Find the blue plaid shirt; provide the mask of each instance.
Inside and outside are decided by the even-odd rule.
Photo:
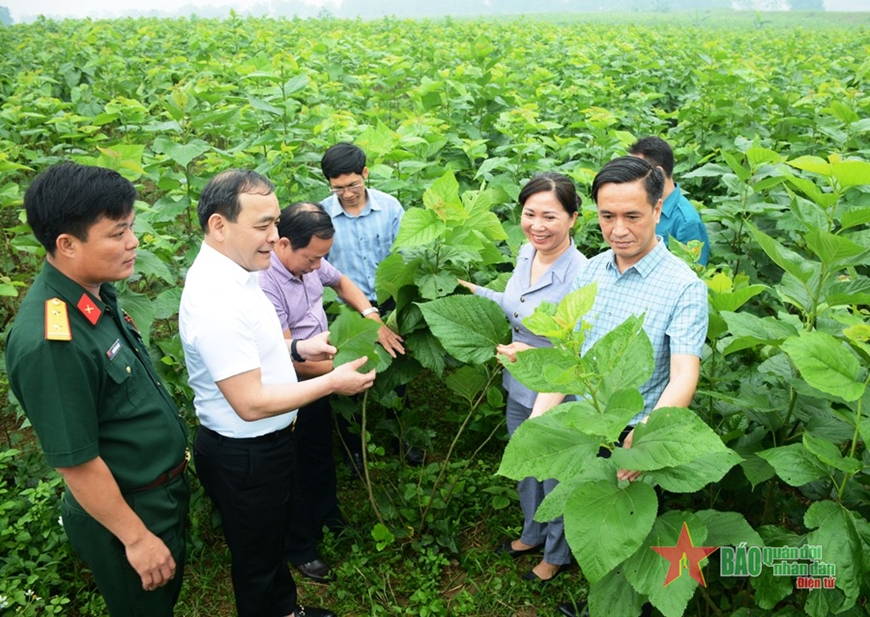
[[[400,202],[393,197],[375,189],[367,188],[367,203],[358,216],[348,215],[341,206],[338,197],[334,194],[320,202],[332,219],[335,230],[334,243],[328,255],[328,261],[355,283],[372,303],[376,305],[375,275],[377,267],[390,253],[390,248],[398,234],[400,223],[404,210]]]
[[[598,289],[593,307],[586,319],[592,326],[584,342],[583,355],[596,342],[631,316],[645,314],[643,327],[650,339],[654,351],[655,367],[652,376],[640,389],[645,404],[644,411],[633,418],[629,424],[633,425],[642,420],[652,411],[669,382],[670,374],[670,358],[672,354],[685,354],[701,356],[708,326],[707,287],[688,266],[668,251],[660,236],[658,241],[654,248],[636,264],[620,274],[613,251],[609,250],[589,260],[574,280],[571,287],[572,291],[597,281]]]

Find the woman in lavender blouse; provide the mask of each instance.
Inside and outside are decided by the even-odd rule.
[[[528,241],[519,251],[515,268],[504,292],[497,292],[463,281],[458,281],[474,293],[491,299],[500,305],[510,321],[512,329],[512,344],[498,346],[496,351],[507,356],[511,362],[516,361],[516,354],[529,348],[551,346],[547,338],[533,335],[521,322],[543,301],[557,303],[569,292],[570,286],[586,259],[574,246],[570,231],[577,219],[581,200],[572,181],[566,176],[555,173],[543,173],[532,178],[520,191],[519,202],[522,208],[521,227]],[[506,553],[514,558],[543,549],[543,560],[522,578],[532,581],[548,581],[555,577],[572,558],[565,538],[562,517],[543,523],[534,520],[534,514],[543,499],[556,485],[556,480],[538,481],[531,476],[517,483],[524,523],[520,538],[507,541],[497,549],[496,553]],[[522,385],[505,370],[502,382],[508,394],[506,418],[509,435],[530,415],[537,393]]]

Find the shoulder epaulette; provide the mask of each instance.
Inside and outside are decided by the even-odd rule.
[[[58,298],[53,298],[45,301],[45,339],[57,341],[70,341],[72,337],[67,304]]]

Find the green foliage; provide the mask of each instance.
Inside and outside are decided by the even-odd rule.
[[[86,597],[92,593],[86,582],[80,580],[71,584],[66,572],[72,553],[60,517],[60,493],[63,483],[59,475],[53,473],[47,478],[33,478],[33,472],[39,470],[39,452],[23,453],[16,449],[5,449],[0,452],[0,556],[0,608],[5,614],[28,615],[63,615],[68,611],[70,602],[79,594]]]
[[[456,277],[495,288],[503,286],[523,237],[515,204],[522,182],[539,171],[561,171],[575,179],[585,202],[573,237],[587,256],[603,247],[588,189],[597,168],[642,135],[664,135],[676,150],[676,179],[700,210],[711,236],[712,266],[701,274],[710,288],[710,327],[694,414],[672,410],[638,433],[634,449],[596,458],[640,407],[636,390],[651,367],[638,319],[599,342],[595,362],[576,356],[585,334],[570,317],[588,312],[592,289],[539,314],[538,330],[565,340],[561,348],[526,351],[510,369],[530,387],[582,395],[517,432],[501,465],[509,477],[551,474],[563,481],[538,513],[545,518],[564,510],[572,544],[601,541],[606,551],[587,545],[577,551],[587,580],[570,580],[564,591],[588,599],[593,614],[633,615],[647,598],[664,614],[815,615],[861,612],[868,589],[868,414],[870,194],[866,29],[822,15],[669,13],[665,22],[631,10],[612,18],[590,15],[496,21],[318,20],[256,18],[37,22],[0,28],[0,332],[5,332],[44,255],[24,222],[21,196],[36,172],[66,157],[117,169],[138,186],[136,230],[141,242],[136,275],[120,285],[120,299],[150,344],[153,360],[189,422],[195,424],[176,322],[181,284],[202,237],[194,207],[205,180],[228,167],[254,168],[275,180],[279,201],[320,200],[327,192],[317,164],[324,149],[338,140],[356,141],[368,152],[369,184],[397,196],[408,209],[394,252],[377,271],[378,299],[397,302],[390,319],[409,351],[381,372],[366,405],[401,408],[394,386],[429,380],[427,395],[403,412],[420,426],[373,421],[368,425],[371,511],[363,504],[354,511],[366,532],[337,557],[346,576],[327,593],[350,614],[521,614],[542,603],[481,554],[478,521],[506,532],[516,511],[514,491],[477,460],[501,433],[504,401],[493,344],[506,338],[495,313],[456,293]],[[34,446],[17,446],[23,453],[3,460],[2,591],[21,611],[104,614],[99,597],[72,557],[56,523],[57,479],[32,463]],[[836,589],[807,593],[765,569],[759,578],[740,582],[715,576],[716,554],[709,559],[706,590],[682,579],[662,588],[664,562],[647,547],[673,544],[685,520],[696,543],[782,546],[818,542],[838,570]],[[220,614],[203,599],[230,594],[210,503],[197,487],[191,509],[193,561],[180,614]],[[388,460],[378,439],[416,429],[421,438],[435,439],[431,465],[413,471]],[[372,325],[340,313],[332,329],[343,355],[370,355]],[[619,486],[613,472],[623,464],[645,469],[641,483]],[[595,520],[609,507],[615,534],[603,539]],[[651,484],[666,491],[656,516]],[[199,587],[205,565],[214,576]]]

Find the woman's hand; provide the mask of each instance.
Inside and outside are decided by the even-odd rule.
[[[532,346],[521,342],[512,342],[511,344],[505,345],[498,345],[496,349],[497,353],[507,356],[510,362],[516,362],[516,354],[519,352],[532,349]]]
[[[477,286],[474,284],[457,278],[457,282],[462,286],[466,288],[473,293],[475,293]]]

